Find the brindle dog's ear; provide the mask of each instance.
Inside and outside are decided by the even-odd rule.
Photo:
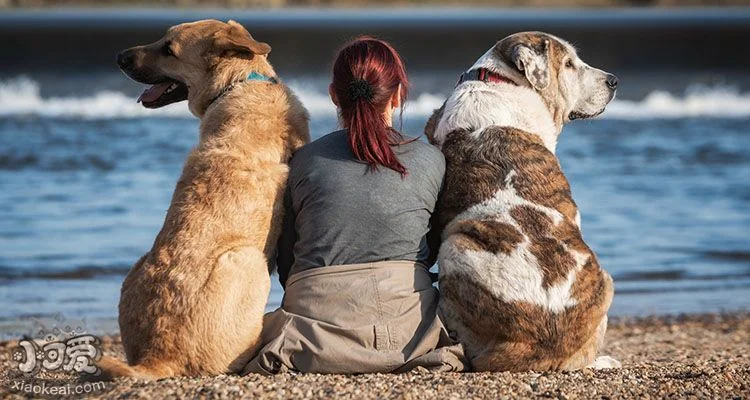
[[[271,52],[271,47],[265,43],[256,41],[244,27],[231,19],[227,24],[227,28],[219,31],[214,35],[214,39],[213,50],[223,53],[230,52],[251,54],[256,55],[265,55]]]
[[[548,87],[550,83],[549,48],[549,40],[543,39],[535,46],[525,43],[520,43],[513,46],[510,52],[510,58],[518,70],[523,73],[527,79],[536,90],[542,90]]]

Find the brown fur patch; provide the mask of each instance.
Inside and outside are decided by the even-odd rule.
[[[527,303],[503,301],[483,287],[460,275],[440,276],[441,295],[444,299],[443,307],[448,306],[457,319],[445,321],[449,329],[465,330],[465,336],[459,338],[465,346],[467,356],[477,371],[514,371],[570,369],[582,368],[592,362],[596,351],[588,352],[593,356],[574,366],[568,365],[567,360],[582,349],[584,344],[598,345],[598,341],[592,341],[600,322],[607,313],[593,313],[587,306],[570,308],[560,313],[553,314],[541,307]],[[461,324],[459,329],[453,324]],[[608,309],[609,303],[604,302]]]
[[[512,66],[516,65],[514,58],[514,50],[516,46],[521,45],[527,46],[537,53],[542,54],[546,57],[549,70],[549,85],[544,89],[538,91],[550,111],[557,126],[561,127],[566,120],[564,100],[560,94],[559,87],[559,74],[563,67],[563,60],[569,53],[568,49],[561,43],[550,35],[540,32],[523,32],[523,33],[511,35],[498,42],[493,49],[496,55],[508,64]]]
[[[451,231],[450,234],[457,234],[461,235],[462,239],[468,239],[464,242],[468,249],[478,251],[486,251],[495,254],[501,253],[508,254],[514,250],[523,239],[523,237],[516,228],[511,225],[497,221],[489,220],[468,220],[459,222]]]
[[[470,207],[492,198],[497,191],[504,188],[506,178],[513,170],[515,174],[512,180],[513,187],[521,197],[531,202],[560,211],[568,219],[575,221],[577,208],[571,196],[569,183],[563,174],[555,156],[547,150],[537,136],[513,128],[503,127],[490,127],[477,138],[471,137],[469,129],[455,131],[448,134],[442,149],[446,159],[446,170],[443,193],[437,204],[435,223],[438,230],[442,230],[448,222]]]
[[[552,219],[540,211],[528,206],[517,206],[510,211],[511,216],[517,221],[531,241],[530,250],[538,260],[539,266],[543,273],[543,279],[542,286],[546,289],[566,279],[569,273],[576,265],[576,260],[565,247],[562,241],[551,235],[553,223]]]

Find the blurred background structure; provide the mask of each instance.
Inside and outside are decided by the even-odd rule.
[[[466,1],[462,0],[0,0],[0,6],[9,7],[120,7],[204,7],[249,8],[312,7],[370,7],[375,6],[398,7],[432,7],[441,6],[464,7],[469,6],[492,7],[615,7],[641,6],[668,7],[746,5],[750,4],[749,0],[470,0]]]
[[[160,227],[184,159],[197,140],[197,122],[184,103],[148,111],[134,101],[143,87],[120,74],[113,59],[120,49],[157,40],[170,25],[204,18],[237,19],[258,39],[272,45],[270,59],[280,76],[297,92],[312,115],[311,128],[314,139],[337,128],[336,114],[326,92],[333,55],[345,41],[362,33],[389,39],[404,56],[413,85],[404,116],[403,132],[418,136],[433,109],[440,106],[460,75],[497,40],[521,30],[543,30],[572,41],[586,62],[620,76],[618,96],[599,119],[570,123],[561,136],[558,154],[582,213],[584,236],[617,283],[612,315],[643,315],[746,310],[750,304],[750,85],[748,41],[750,29],[750,1],[584,0],[367,2],[363,1],[234,0],[220,1],[90,1],[0,0],[0,222],[0,330],[0,337],[20,337],[28,319],[62,313],[75,318],[86,317],[95,331],[114,331],[120,283],[134,261],[148,249]],[[269,309],[279,305],[281,288],[274,285]]]

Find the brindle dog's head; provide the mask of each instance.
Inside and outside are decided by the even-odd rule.
[[[552,35],[540,32],[522,32],[506,37],[500,41],[476,63],[474,67],[484,67],[499,73],[508,75],[518,83],[528,85],[540,94],[549,108],[556,123],[562,124],[573,119],[591,118],[603,112],[607,104],[614,98],[618,81],[616,76],[588,65],[579,58],[576,51],[569,43]]]
[[[139,100],[146,108],[157,108],[186,99],[192,113],[200,118],[212,100],[217,96],[229,85],[238,80],[249,71],[273,74],[272,70],[265,57],[271,51],[271,47],[264,43],[256,41],[244,27],[233,21],[226,23],[215,20],[204,20],[171,27],[164,37],[153,43],[127,49],[118,54],[117,63],[125,74],[135,81],[153,85],[144,91]]]

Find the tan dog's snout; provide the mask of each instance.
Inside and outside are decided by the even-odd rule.
[[[119,67],[127,76],[136,81],[147,84],[154,84],[164,79],[163,75],[160,74],[153,70],[151,64],[145,62],[146,50],[143,49],[143,46],[137,46],[124,50],[117,54],[116,60]]]
[[[117,55],[116,60],[119,67],[132,80],[152,86],[145,90],[138,100],[145,108],[157,108],[188,99],[188,106],[193,114],[199,116],[203,113],[211,98],[215,98],[225,87],[247,75],[249,63],[260,73],[269,74],[272,70],[266,61],[271,48],[268,44],[255,40],[243,26],[234,21],[223,22],[215,20],[206,20],[190,23],[185,23],[170,28],[163,37],[152,43],[128,48]]]
[[[132,49],[126,49],[117,54],[116,60],[119,67],[124,70],[129,70],[133,65],[135,59],[135,55]]]

